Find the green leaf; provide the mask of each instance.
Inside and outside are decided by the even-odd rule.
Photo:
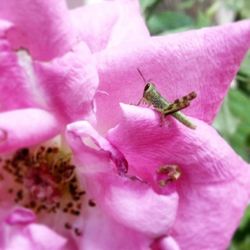
[[[239,89],[243,91],[243,92],[249,96],[250,96],[250,51],[245,58],[242,64],[239,72],[236,79],[237,79]]]
[[[250,53],[249,51],[245,58],[242,64],[240,69],[240,73],[241,73],[249,77],[250,77]]]
[[[213,125],[220,133],[223,137],[229,141],[231,136],[234,134],[240,122],[239,118],[233,115],[229,107],[229,96],[225,97],[224,101],[219,113],[216,118]]]
[[[200,11],[198,13],[196,26],[199,28],[200,28],[212,25],[212,20],[210,16],[205,13],[204,13]]]
[[[144,11],[148,8],[152,7],[154,5],[159,1],[157,0],[140,0],[140,4],[142,8],[143,12]]]
[[[242,121],[246,125],[250,126],[250,100],[242,91],[235,89],[231,89],[229,92],[229,105],[230,109],[233,113],[235,116],[239,117]]]
[[[215,120],[214,125],[219,132],[231,145],[235,150],[238,153],[247,161],[250,162],[250,114],[250,100],[244,93],[239,90],[235,89],[231,89],[227,97],[224,102],[218,115]]]
[[[241,223],[237,231],[234,236],[233,241],[233,243],[230,249],[231,250],[249,250],[250,248],[250,238],[249,234],[250,226],[250,207],[248,207],[245,213],[243,219],[242,217]]]
[[[187,0],[179,3],[179,8],[184,10],[185,9],[189,9],[193,7],[195,5],[196,1],[197,0]]]
[[[148,20],[148,26],[151,33],[152,34],[158,34],[162,33],[166,31],[173,30],[180,28],[187,28],[191,27],[195,24],[194,23],[193,19],[184,13],[180,12],[164,11],[166,12],[155,13],[150,16]]]

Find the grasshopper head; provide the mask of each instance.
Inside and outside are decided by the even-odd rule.
[[[153,83],[149,82],[148,81],[144,88],[143,95],[143,96],[147,96],[149,94],[155,89],[155,85]]]

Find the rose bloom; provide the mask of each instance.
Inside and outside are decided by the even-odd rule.
[[[210,125],[216,115],[226,93],[250,45],[250,21],[244,21],[219,27],[208,28],[163,36],[150,37],[141,15],[138,2],[131,0],[102,2],[69,10],[64,1],[22,0],[0,1],[0,141],[1,161],[0,184],[1,193],[0,206],[0,250],[30,249],[145,250],[171,250],[184,249],[221,250],[226,249],[249,201],[250,172],[248,164],[241,159]],[[171,116],[167,116],[162,125],[159,113],[153,109],[134,105],[142,96],[145,84],[137,70],[142,72],[144,77],[154,82],[162,95],[171,102],[193,91],[197,92],[197,98],[183,111],[196,126],[194,130],[187,127]]]

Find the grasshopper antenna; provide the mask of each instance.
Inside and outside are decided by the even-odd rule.
[[[146,85],[147,82],[142,73],[139,69],[138,67],[137,70],[139,74],[143,80]]]
[[[147,82],[142,73],[139,69],[138,67],[137,70],[139,74],[143,80],[146,85],[147,83]],[[142,101],[143,103],[144,98],[143,96],[136,105],[139,106]]]

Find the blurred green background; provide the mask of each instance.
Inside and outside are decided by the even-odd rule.
[[[250,18],[250,0],[161,0],[140,0],[143,13],[149,29],[152,35],[157,35],[182,31],[197,28],[227,23],[239,20]],[[228,141],[238,154],[240,154],[246,161],[250,162],[250,51],[246,57],[235,79],[232,83],[230,90],[213,125],[224,138]],[[233,239],[229,250],[250,250],[250,206],[249,206]]]

